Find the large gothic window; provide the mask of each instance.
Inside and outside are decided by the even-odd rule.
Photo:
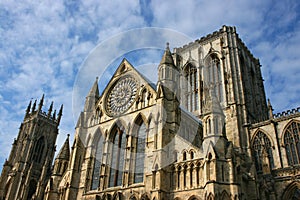
[[[300,127],[300,123],[296,122],[292,122],[287,128],[284,134],[284,141],[286,152],[287,157],[288,161],[288,165],[292,165],[299,164],[300,152],[300,143],[299,139]]]
[[[38,163],[40,163],[42,160],[43,153],[45,144],[45,141],[43,135],[42,137],[40,137],[36,143],[35,148],[33,154],[33,160]]]
[[[204,76],[205,80],[205,87],[208,87],[216,96],[221,103],[223,100],[222,80],[220,61],[216,54],[212,54],[208,59],[206,62],[207,67],[206,68]]]
[[[185,68],[184,72],[184,76],[185,80],[182,82],[186,84],[184,85],[185,91],[184,96],[185,94],[185,106],[188,111],[194,111],[199,109],[198,89],[198,78],[197,71],[196,67],[195,67],[190,64],[188,64]]]
[[[145,151],[146,133],[146,127],[144,123],[141,123],[138,128],[137,134],[134,140],[136,149],[135,155],[135,159],[134,176],[134,183],[138,183],[143,182],[144,178],[144,169]]]
[[[267,169],[272,169],[274,166],[274,162],[272,152],[272,147],[271,142],[267,136],[263,132],[259,131],[255,136],[253,141],[252,148],[253,155],[255,160],[255,164],[257,172],[261,172],[263,171],[263,167],[267,166],[269,168]]]
[[[104,142],[103,141],[103,137],[100,137],[99,141],[96,144],[96,151],[94,164],[93,173],[91,188],[93,190],[97,189],[99,186],[99,181],[101,169],[102,158]]]
[[[122,184],[123,172],[125,157],[124,159],[125,154],[126,144],[126,133],[122,130],[116,127],[112,133],[113,137],[111,143],[112,143],[111,154],[111,165],[109,177],[109,187],[117,186],[121,186]]]

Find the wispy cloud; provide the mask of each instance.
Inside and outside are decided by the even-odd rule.
[[[82,71],[82,62],[97,45],[101,44],[124,31],[149,26],[173,29],[193,40],[219,29],[223,24],[236,26],[239,34],[254,55],[261,60],[267,95],[271,100],[276,111],[298,106],[300,82],[299,78],[300,70],[299,66],[300,58],[298,49],[300,45],[299,2],[291,0],[275,1],[246,0],[238,1],[229,0],[203,1],[194,0],[180,1],[161,1],[157,0],[149,1],[106,1],[72,1],[68,0],[60,1],[16,1],[2,0],[0,4],[0,136],[0,145],[3,149],[0,154],[0,163],[1,167],[10,150],[11,145],[18,132],[18,128],[23,117],[25,109],[30,99],[40,98],[42,94],[46,94],[45,110],[53,100],[57,109],[63,103],[65,109],[60,128],[58,143],[58,148],[68,133],[73,133],[74,127],[72,98],[74,98],[73,87],[77,87],[78,73]],[[96,76],[100,75],[97,68],[102,70],[123,54],[127,54],[134,47],[138,47],[151,42],[140,36],[118,40],[115,46],[107,45],[107,51],[95,58],[96,67],[81,79],[81,95],[87,93]],[[143,59],[144,57],[155,58],[159,55],[148,51],[141,60],[131,64],[140,65],[144,72],[149,69],[147,63],[159,62],[160,60]],[[167,34],[159,40],[154,36],[152,40],[152,47],[160,45],[163,50],[166,41],[175,41],[176,37]],[[80,112],[84,100],[84,96],[80,96],[76,106]],[[173,47],[180,44],[172,42]],[[112,56],[116,52],[121,53]]]

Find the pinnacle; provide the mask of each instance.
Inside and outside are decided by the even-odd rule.
[[[163,64],[170,64],[174,65],[174,63],[172,55],[169,47],[169,43],[167,42],[166,44],[166,48],[161,61],[160,64],[160,65]]]

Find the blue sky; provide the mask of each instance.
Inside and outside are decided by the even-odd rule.
[[[82,110],[84,97],[97,76],[102,75],[97,71],[93,72],[88,76],[79,80],[78,75],[83,69],[85,60],[98,46],[127,31],[147,27],[154,27],[171,30],[194,40],[220,29],[224,24],[238,27],[237,31],[242,39],[252,52],[261,62],[267,97],[271,99],[275,112],[281,111],[299,106],[300,74],[300,5],[298,0],[284,0],[280,1],[264,0],[242,0],[238,1],[230,0],[217,0],[205,1],[199,0],[173,1],[169,0],[161,1],[157,0],[151,1],[101,1],[97,0],[83,1],[66,0],[62,1],[32,1],[26,0],[22,1],[2,0],[0,4],[0,148],[0,169],[8,156],[13,140],[17,135],[19,126],[24,116],[24,113],[30,99],[40,99],[45,92],[45,111],[54,100],[54,107],[58,110],[60,105],[64,103],[64,111],[57,143],[59,148],[68,133],[73,134],[78,111],[74,113],[74,107]],[[159,48],[153,49],[147,49],[137,54],[133,54],[123,51],[128,57],[132,57],[134,61],[130,60],[133,65],[142,65],[141,69],[155,71],[161,55]],[[74,105],[74,89],[81,87],[82,96]],[[137,37],[126,42],[127,47],[141,41],[143,37]],[[106,65],[102,66],[101,62],[95,68],[102,68],[102,72],[109,77]],[[115,63],[123,57],[118,54],[114,58],[106,63]],[[112,53],[121,52],[115,49],[111,49]],[[165,42],[161,42],[161,49],[165,47]],[[136,55],[143,57],[136,60]]]

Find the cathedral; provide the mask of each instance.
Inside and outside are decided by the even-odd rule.
[[[69,144],[69,135],[55,158],[55,145],[63,108],[56,114],[52,103],[47,113],[43,111],[44,96],[39,102],[30,102],[27,109],[17,137],[13,142],[11,152],[4,164],[0,179],[0,199],[7,200],[183,200],[281,200],[300,199],[300,108],[292,109],[279,113],[273,113],[271,102],[266,99],[260,61],[254,57],[238,35],[235,27],[223,26],[220,30],[171,51],[167,44],[157,69],[158,82],[154,85],[125,58],[121,62],[101,94],[99,92],[97,78],[86,97],[85,104],[76,124],[73,144]]]

